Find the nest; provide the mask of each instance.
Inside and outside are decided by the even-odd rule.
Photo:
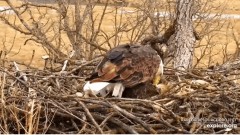
[[[157,94],[142,98],[136,98],[92,97],[86,98],[82,97],[82,86],[84,82],[84,76],[79,76],[75,74],[76,70],[72,70],[61,72],[50,72],[46,70],[25,70],[0,68],[1,80],[1,98],[0,133],[58,133],[75,134],[80,133],[85,134],[106,133],[153,133],[164,134],[177,133],[240,133],[240,85],[230,78],[226,77],[226,72],[201,69],[195,70],[176,76],[176,71],[170,69],[165,71],[165,82]],[[87,64],[77,68],[83,71]]]

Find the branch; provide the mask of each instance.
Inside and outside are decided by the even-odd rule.
[[[83,109],[89,118],[93,123],[99,131],[102,135],[103,133],[103,132],[101,128],[100,127],[91,114],[83,102],[79,101],[77,101],[83,108]]]

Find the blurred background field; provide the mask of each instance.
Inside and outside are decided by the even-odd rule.
[[[196,45],[195,58],[194,62],[196,63],[198,58],[202,58],[196,66],[199,67],[206,67],[214,65],[217,63],[222,63],[232,57],[238,47],[236,39],[239,40],[240,36],[240,17],[237,18],[240,13],[240,1],[236,0],[226,1],[228,0],[216,0],[212,1],[208,1],[209,6],[210,5],[214,7],[208,10],[213,14],[234,15],[237,17],[222,17],[209,22],[211,26],[205,27],[199,26],[196,30],[200,32],[204,29],[213,29],[209,35],[205,36],[199,41],[197,41]],[[35,42],[30,41],[25,43],[26,40],[30,38],[30,36],[20,33],[15,30],[11,28],[2,21],[0,21],[0,27],[1,31],[0,36],[0,50],[7,52],[4,58],[7,61],[14,61],[22,63],[27,64],[31,62],[31,67],[43,68],[44,60],[40,57],[47,54],[43,47],[39,44]],[[127,6],[120,7],[116,8],[116,1],[109,1],[113,3],[112,6],[110,3],[107,8],[107,12],[104,16],[101,27],[101,31],[107,34],[112,33],[116,30],[116,25],[123,26],[123,24],[127,22],[132,23],[135,17],[139,16],[136,10],[135,6],[141,4],[141,2],[137,3],[134,1],[127,1]],[[34,17],[40,16],[39,13],[45,14],[44,18],[37,18],[44,24],[48,21],[53,22],[53,24],[58,21],[58,15],[55,10],[51,10],[43,7],[36,9],[32,8],[32,13]],[[131,30],[129,31],[124,31],[118,35],[118,42],[115,42],[113,37],[110,41],[112,46],[129,42],[132,35],[136,34]],[[72,50],[72,46],[66,34],[63,30],[61,38],[65,44],[60,49],[66,54]],[[100,1],[94,8],[94,14],[96,18],[96,23],[97,25],[104,8],[104,1]],[[5,16],[12,22],[22,27],[15,15],[12,10],[11,12],[6,12]],[[38,0],[30,0],[30,2],[50,5],[57,6],[56,2],[50,2],[47,0],[40,1]],[[56,25],[48,26],[54,28],[47,33],[49,38],[54,36],[54,32],[57,28],[56,23]],[[68,13],[69,17],[74,21],[72,12],[74,11],[73,5],[69,5],[69,10],[73,11]],[[103,36],[97,36],[97,42],[101,43],[105,40]],[[15,0],[13,2],[15,6],[20,5],[23,1]],[[24,13],[23,16],[26,20],[30,20],[31,17],[26,13]],[[7,7],[7,3],[3,1],[0,1],[0,6]],[[165,6],[162,6],[160,13],[166,11]],[[161,1],[162,5],[166,4],[167,6],[167,1]],[[105,44],[102,46],[109,49],[109,45]],[[34,57],[32,61],[31,60],[34,52]],[[85,5],[83,3],[82,7],[83,9]],[[58,42],[54,40],[50,42]],[[206,55],[202,56],[203,52]],[[86,29],[86,35],[87,33],[87,27]],[[207,23],[203,24],[206,25]]]

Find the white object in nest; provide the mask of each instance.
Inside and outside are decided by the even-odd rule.
[[[49,55],[44,55],[43,54],[42,59],[45,59],[43,60],[49,59]]]
[[[112,91],[112,96],[119,97],[121,98],[122,96],[122,94],[125,88],[122,83],[117,83],[101,82],[95,82],[91,83],[88,81],[87,81],[83,88],[83,89],[85,93],[85,94],[89,94],[89,92],[93,92],[91,93],[95,95],[99,94],[104,97],[105,96],[110,92]]]
[[[199,85],[197,86],[202,85],[209,85],[209,82],[208,82],[204,80],[192,80],[191,83],[195,85]]]

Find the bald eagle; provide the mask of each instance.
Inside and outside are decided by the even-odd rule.
[[[130,88],[142,83],[151,82],[156,86],[159,82],[162,74],[163,74],[163,62],[161,56],[163,52],[163,48],[157,45],[153,45],[147,44],[148,45],[127,44],[123,44],[125,45],[120,45],[108,51],[105,56],[99,64],[89,78],[86,79],[87,82],[84,87],[84,91],[90,91],[88,90],[94,91],[94,95],[100,93],[102,96],[107,94],[110,91],[112,91],[112,96],[121,97],[123,92],[125,88]]]

